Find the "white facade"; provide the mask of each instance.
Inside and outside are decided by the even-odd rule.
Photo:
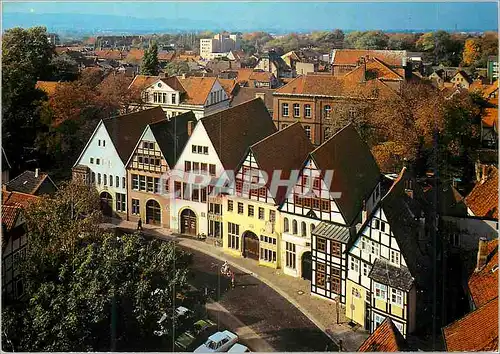
[[[232,50],[239,49],[240,45],[236,34],[225,35],[223,34],[217,34],[212,38],[204,39],[200,39],[200,56],[205,59],[212,59],[214,53],[227,53]]]
[[[181,102],[182,96],[180,92],[173,89],[160,79],[157,80],[157,81],[145,89],[142,93],[143,99],[148,105],[153,106],[157,105],[161,106],[168,118],[173,117],[191,111],[193,112],[198,120],[205,116],[221,110],[229,108],[229,98],[220,83],[216,80],[206,100],[203,104],[192,104],[182,101]]]
[[[87,166],[90,170],[90,183],[95,186],[99,194],[106,192],[110,194],[113,200],[112,207],[116,212],[116,193],[126,195],[126,172],[124,164],[115,148],[106,128],[101,120],[77,161],[74,166],[80,165]]]
[[[195,163],[199,164],[204,163],[208,165],[215,165],[215,177],[221,176],[224,171],[222,164],[203,125],[203,121],[199,121],[180,156],[174,169],[178,171],[185,171],[186,161],[191,163],[191,167]],[[183,199],[182,198],[171,199],[170,216],[170,228],[181,233],[181,214],[183,210],[190,209],[195,213],[197,221],[196,224],[196,234],[208,234],[208,201],[201,202]],[[201,153],[198,153],[198,147],[201,147]]]

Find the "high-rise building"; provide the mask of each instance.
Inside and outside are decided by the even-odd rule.
[[[216,57],[224,56],[223,53],[228,53],[233,50],[239,49],[239,41],[236,34],[231,34],[229,35],[220,33],[213,36],[213,38],[203,39],[200,40],[200,57],[207,59],[212,59]]]

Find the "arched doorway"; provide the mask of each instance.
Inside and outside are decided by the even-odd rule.
[[[161,207],[159,203],[155,200],[148,200],[146,204],[146,223],[149,224],[161,224]]]
[[[103,215],[111,217],[113,209],[112,210],[113,201],[112,196],[107,192],[102,192],[100,195],[100,207],[103,214]]]
[[[301,261],[301,277],[304,279],[311,281],[312,279],[312,256],[310,251],[307,251],[302,254]]]
[[[181,213],[181,233],[183,234],[196,235],[196,224],[197,220],[196,215],[191,209],[184,209]]]
[[[243,255],[248,258],[250,258],[255,260],[259,260],[259,240],[258,236],[254,233],[250,231],[246,231],[243,235]]]

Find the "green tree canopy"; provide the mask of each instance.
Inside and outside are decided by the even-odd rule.
[[[98,195],[94,189],[72,183],[62,187],[53,199],[43,198],[40,203],[27,210],[29,247],[21,268],[21,274],[25,285],[25,295],[21,300],[3,299],[3,324],[2,341],[4,350],[27,351],[108,351],[112,349],[123,351],[153,351],[164,350],[166,345],[171,345],[173,327],[178,321],[175,315],[174,294],[185,289],[188,265],[191,261],[190,255],[176,248],[172,242],[148,241],[138,235],[119,235],[105,232],[99,228]],[[167,319],[160,325],[158,321],[164,313]],[[165,334],[161,337],[157,336],[159,331]]]
[[[155,76],[159,74],[158,48],[156,42],[153,42],[149,48],[145,51],[141,67],[141,74],[146,75],[150,75]]]
[[[165,73],[169,76],[175,76],[185,74],[189,72],[189,67],[186,61],[172,61],[167,64],[164,69]]]

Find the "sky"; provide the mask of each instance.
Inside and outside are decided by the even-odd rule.
[[[96,16],[84,16],[86,25],[90,28],[98,27],[103,20],[102,15],[112,15],[130,19],[129,26],[133,29],[137,22],[143,23],[149,20],[162,23],[168,28],[170,24],[175,25],[182,21],[194,30],[202,30],[206,27],[217,27],[235,31],[242,30],[276,29],[291,30],[319,30],[339,28],[345,30],[426,30],[444,29],[449,30],[498,30],[498,3],[494,2],[347,2],[266,2],[262,1],[242,2],[221,1],[217,2],[196,2],[188,1],[166,2],[149,2],[143,1],[125,2],[121,1],[91,2],[68,1],[60,2],[7,2],[3,1],[3,17],[9,20],[3,23],[8,27],[12,20],[17,20],[22,25],[26,21],[51,27],[51,22],[58,22],[58,17],[51,14],[65,14],[67,19],[85,15],[92,15]]]

